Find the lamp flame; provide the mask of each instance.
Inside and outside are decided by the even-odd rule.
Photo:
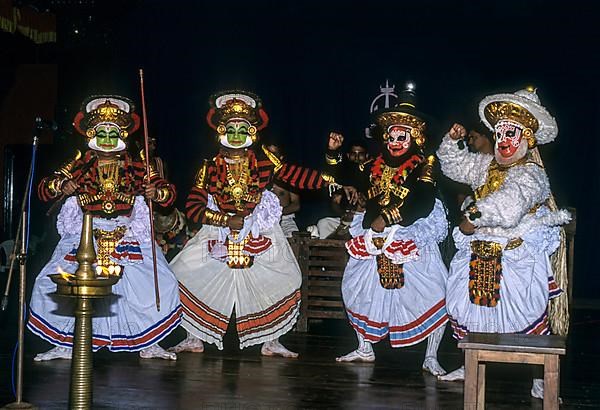
[[[58,272],[64,280],[69,281],[71,280],[76,276],[72,274],[64,271],[62,268],[63,267],[58,266],[57,270]]]

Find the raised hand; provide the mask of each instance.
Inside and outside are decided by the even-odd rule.
[[[467,132],[464,126],[460,125],[462,124],[454,123],[456,124],[453,124],[448,133],[451,139],[456,140],[463,138],[467,135]]]
[[[343,135],[338,133],[332,132],[330,132],[328,142],[328,149],[331,150],[335,150],[339,149],[342,145],[344,139]]]

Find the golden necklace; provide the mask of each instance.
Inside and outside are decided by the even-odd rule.
[[[121,167],[120,161],[118,160],[112,160],[105,162],[98,162],[98,176],[102,192],[114,192],[119,182],[119,171]]]
[[[242,161],[231,163],[226,162],[226,178],[229,186],[225,188],[225,192],[229,193],[235,202],[236,209],[242,208],[241,203],[242,200],[247,193],[248,189],[248,182],[250,174],[249,169],[249,162],[248,158],[244,158]]]

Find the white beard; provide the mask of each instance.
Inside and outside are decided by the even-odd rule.
[[[116,147],[109,150],[102,148],[97,145],[97,138],[95,137],[88,142],[88,147],[93,150],[104,152],[116,152],[121,151],[126,149],[126,145],[123,140],[119,139]]]
[[[503,165],[510,165],[516,162],[524,157],[527,153],[528,147],[527,142],[524,138],[520,144],[515,153],[510,157],[506,158],[501,155],[498,151],[498,142],[495,143],[494,152],[495,158],[498,164]]]
[[[251,137],[247,136],[246,140],[242,145],[238,146],[232,146],[232,145],[228,143],[226,135],[223,135],[219,136],[219,143],[225,147],[233,149],[242,149],[251,146],[253,142]]]

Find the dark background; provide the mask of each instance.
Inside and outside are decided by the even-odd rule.
[[[52,143],[40,146],[38,175],[46,174],[68,157],[83,140],[69,126],[83,99],[93,93],[119,93],[140,102],[138,68],[144,68],[149,131],[158,138],[158,152],[168,164],[171,179],[178,187],[180,208],[202,158],[213,155],[216,146],[205,123],[208,96],[219,89],[242,88],[260,94],[271,120],[267,135],[280,141],[291,161],[319,167],[328,132],[335,129],[350,138],[360,138],[369,120],[369,105],[387,79],[399,89],[409,80],[416,82],[420,108],[436,117],[438,125],[430,130],[428,144],[435,149],[446,129],[455,121],[474,124],[478,100],[494,92],[512,92],[533,84],[542,102],[557,119],[560,131],[557,141],[540,149],[559,205],[577,207],[578,229],[576,243],[574,294],[577,299],[596,299],[600,278],[596,271],[599,183],[598,144],[599,84],[598,10],[595,2],[507,1],[485,4],[474,1],[253,1],[200,2],[192,1],[14,1],[56,14],[58,42],[39,46],[19,36],[0,32],[1,99],[13,89],[23,64],[46,65],[56,68],[54,117],[61,126]],[[42,216],[46,208],[35,202],[33,233],[45,239],[48,256],[55,237],[51,220]],[[307,195],[299,219],[304,226],[323,210]],[[12,146],[19,153],[21,173],[28,165],[28,147]],[[25,103],[36,100],[36,92],[22,96]],[[44,263],[44,245],[39,257],[32,265]],[[30,275],[33,279],[38,268],[30,267]]]

